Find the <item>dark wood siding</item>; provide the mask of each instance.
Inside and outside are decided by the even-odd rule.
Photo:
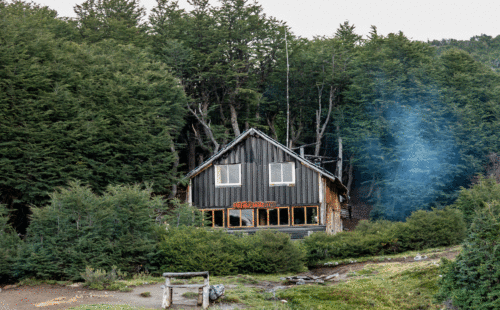
[[[193,204],[199,208],[225,208],[232,207],[232,202],[245,201],[276,201],[278,205],[284,206],[314,204],[319,204],[318,183],[318,172],[314,171],[269,142],[259,137],[251,136],[237,144],[228,152],[213,162],[210,166],[193,177],[192,185]],[[269,186],[269,163],[278,162],[295,162],[295,186]],[[220,164],[241,164],[241,174],[242,185],[238,187],[215,187],[215,166]]]

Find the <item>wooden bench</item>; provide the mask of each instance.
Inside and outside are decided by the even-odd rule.
[[[163,296],[162,307],[163,309],[169,308],[172,304],[173,292],[173,288],[198,288],[199,295],[197,305],[202,307],[202,309],[207,309],[209,306],[209,271],[203,272],[196,272],[174,273],[163,273],[163,277],[166,277]],[[178,277],[204,277],[204,284],[183,284],[177,285],[171,284],[171,278],[175,278]]]

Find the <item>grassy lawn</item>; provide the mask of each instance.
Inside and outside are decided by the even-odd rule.
[[[224,284],[226,288],[226,293],[222,303],[237,303],[248,309],[300,310],[321,309],[388,309],[443,309],[443,305],[433,304],[433,296],[437,291],[437,282],[439,278],[439,262],[435,259],[444,254],[445,248],[437,248],[419,252],[419,254],[428,256],[427,260],[409,263],[390,261],[397,258],[414,257],[418,252],[410,252],[389,256],[383,256],[349,259],[337,261],[341,264],[356,260],[358,262],[370,261],[379,263],[367,263],[362,269],[347,273],[345,281],[295,286],[270,292],[266,290],[265,285],[271,283],[275,285],[282,285],[280,278],[292,275],[256,275],[210,276],[210,284]],[[155,283],[160,283],[164,281],[162,277],[148,277],[144,276],[133,279],[120,281],[121,285],[132,286]],[[85,305],[71,309],[80,310],[122,309],[129,310],[147,310],[147,309],[128,306],[102,305]],[[201,282],[201,278],[197,279],[176,279],[176,283],[194,283]],[[451,251],[460,251],[461,247],[454,247]],[[215,310],[219,307],[210,307]],[[286,299],[286,303],[281,302]]]
[[[399,263],[367,264],[364,269],[355,273],[346,281],[333,286],[310,285],[304,286],[299,286],[279,292],[278,296],[286,300],[297,309],[442,309],[441,305],[432,304],[432,297],[437,291],[437,281],[439,277],[439,269],[437,265],[429,262],[420,262],[418,263],[405,264]]]

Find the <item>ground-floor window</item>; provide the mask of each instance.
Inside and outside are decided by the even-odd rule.
[[[227,209],[228,213],[228,227],[254,227],[254,210],[252,209]]]
[[[227,227],[231,228],[246,227],[255,227],[290,226],[313,225],[318,225],[319,222],[318,213],[319,206],[293,206],[291,207],[254,208],[242,209],[233,208],[225,209],[204,209],[200,210],[203,214],[205,221],[205,226],[210,227]]]
[[[205,226],[210,227],[224,227],[224,210],[222,209],[206,209],[201,211],[205,220]]]
[[[288,226],[290,222],[289,219],[289,207],[280,207],[278,208],[267,208],[257,209],[257,226]]]
[[[318,206],[302,206],[298,207],[292,207],[292,222],[294,226],[299,225],[317,225],[318,223]]]

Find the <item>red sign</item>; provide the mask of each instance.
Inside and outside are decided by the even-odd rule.
[[[258,202],[245,201],[241,202],[237,202],[233,203],[233,208],[239,209],[258,208],[270,208],[278,206],[276,205],[278,204],[274,201]]]

